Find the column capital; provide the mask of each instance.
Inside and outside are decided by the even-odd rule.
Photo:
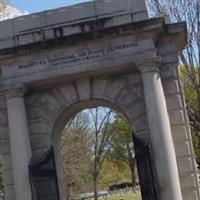
[[[136,63],[136,66],[139,71],[143,73],[158,72],[159,72],[159,69],[161,61],[159,57],[156,58],[152,60],[149,60]]]
[[[4,95],[9,99],[10,98],[19,97],[23,97],[26,91],[26,90],[25,86],[21,86],[17,87],[14,87],[5,89],[4,91]]]

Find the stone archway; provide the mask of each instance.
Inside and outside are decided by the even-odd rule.
[[[78,80],[73,86],[70,84],[64,87],[55,89],[58,91],[57,95],[61,91],[66,91],[70,88],[71,92],[75,94],[74,101],[66,103],[55,122],[53,128],[52,133],[51,144],[54,146],[57,164],[58,175],[60,182],[60,194],[66,194],[62,186],[64,186],[62,179],[64,177],[62,171],[62,165],[61,163],[59,146],[61,133],[65,125],[67,120],[73,116],[78,112],[86,108],[94,107],[99,106],[106,106],[124,113],[131,123],[137,125],[135,127],[140,138],[149,143],[149,133],[148,126],[146,118],[145,105],[143,97],[143,93],[140,75],[136,73],[137,74],[132,74],[114,77],[100,78],[94,79],[90,81],[86,79],[80,82]],[[126,98],[128,93],[133,95],[133,98],[130,99]],[[62,102],[57,99],[58,98],[64,99],[62,95],[56,98],[58,102]],[[132,84],[129,83],[132,78]],[[77,89],[80,85],[82,88]],[[66,98],[63,102],[67,102]]]
[[[185,47],[186,32],[185,24],[167,24],[163,18],[148,19],[145,1],[120,0],[98,1],[41,13],[19,18],[5,22],[1,25],[8,27],[7,31],[1,33],[0,50],[0,89],[0,126],[6,200],[31,200],[31,194],[29,181],[28,166],[32,155],[49,147],[52,142],[52,135],[56,135],[56,129],[62,128],[62,119],[74,113],[92,102],[103,102],[122,110],[134,127],[136,135],[149,141],[153,150],[153,162],[159,196],[160,200],[194,200],[199,198],[199,186],[189,125],[184,98],[178,72],[178,52]]]

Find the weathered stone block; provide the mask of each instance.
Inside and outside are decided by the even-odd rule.
[[[190,190],[183,191],[183,200],[199,200],[198,195],[197,197],[197,192],[195,191],[196,189],[195,187],[192,191],[192,187]]]
[[[31,142],[32,150],[35,151],[33,150],[38,150],[44,148],[48,148],[50,145],[50,135],[40,135],[36,136],[32,136],[31,138]]]
[[[0,109],[6,109],[6,97],[4,96],[0,96]]]
[[[186,176],[181,176],[180,179],[181,188],[184,190],[184,189],[193,188],[191,187],[196,187],[195,177],[192,175],[184,175]]]
[[[102,1],[97,0],[95,3],[96,9],[96,15],[101,15],[99,16],[103,15],[108,14],[115,12],[119,12],[120,13],[124,12],[128,9],[127,0],[123,1],[119,1],[119,0],[118,1],[112,0],[106,1],[108,0],[100,0]]]
[[[95,16],[95,12],[94,9],[93,4],[89,3],[86,3],[86,4],[70,6],[71,7],[64,7],[59,9],[48,11],[46,13],[46,25],[50,25],[58,23],[71,22],[75,20],[80,20],[86,18],[92,17]]]
[[[121,16],[117,16],[105,21],[104,27],[107,28],[105,27],[116,26],[121,25],[127,23],[131,23],[132,21],[131,15],[119,15]]]
[[[60,103],[60,99],[56,97],[53,93],[54,92],[53,90],[50,92],[43,95],[45,96],[41,97],[45,99],[43,100],[45,100],[47,104],[51,104],[57,111],[59,111],[63,109],[63,104]]]
[[[14,46],[14,39],[12,38],[7,38],[1,41],[0,42],[0,49],[3,49],[6,48],[4,49]]]
[[[12,160],[11,155],[7,154],[9,155],[4,155],[3,158],[2,162],[3,164],[3,169],[6,170],[12,170]]]
[[[177,143],[175,145],[175,149],[176,155],[177,157],[188,156],[191,154],[190,149],[189,142],[185,141],[187,142],[183,142]]]
[[[37,13],[29,15],[22,16],[17,18],[13,19],[15,26],[14,25],[15,29],[15,32],[18,34],[23,31],[32,29],[36,29],[40,30],[41,26],[44,26],[45,25],[46,15],[45,17],[45,12],[40,12],[42,13]]]
[[[149,129],[148,124],[147,116],[145,115],[141,115],[143,116],[139,116],[136,118],[131,120],[130,118],[131,123],[132,121],[134,132],[139,132],[143,130],[145,130],[145,131]]]
[[[81,33],[81,27],[77,25],[78,26],[67,26],[63,28],[63,36],[67,36],[75,34]]]
[[[164,88],[164,92],[166,96],[174,94],[178,94],[180,91],[179,85],[177,80],[162,80],[163,88]]]
[[[7,124],[8,120],[7,115],[7,110],[5,109],[1,109],[0,112],[0,125]]]
[[[95,100],[95,98],[98,99],[102,99],[104,92],[104,91],[106,87],[107,80],[105,79],[95,79],[94,81],[93,79],[92,88],[92,96]]]
[[[120,93],[123,89],[126,84],[126,79],[118,77],[118,79],[117,80],[113,80],[111,79],[107,81],[106,87],[104,93],[103,98],[108,100],[112,102],[115,102],[117,98],[120,94]]]
[[[170,64],[161,64],[160,73],[161,71],[161,77],[163,80],[168,79],[172,79],[170,80],[174,79],[178,79],[179,73],[178,75],[178,71],[177,67],[178,68],[176,63],[172,64],[174,63]]]
[[[54,30],[52,29],[49,29],[45,30],[45,37],[44,35],[45,39],[53,39],[54,37]]]
[[[186,123],[185,118],[183,111],[184,110],[180,110],[180,109],[178,110],[172,110],[168,112],[169,114],[169,118],[171,126],[172,125],[178,125]]]
[[[64,106],[65,108],[66,101],[65,103],[65,99],[63,99],[63,94],[64,93],[60,92],[60,88],[55,88],[57,89],[52,89],[51,93],[49,94],[51,94],[54,99],[55,97],[55,99],[58,103],[61,109],[63,109]],[[50,101],[49,106],[50,104],[52,108],[53,106],[55,110],[56,110],[53,104],[52,105]]]
[[[16,198],[15,187],[13,186],[6,186],[5,189],[5,196],[6,200],[16,200]]]
[[[186,125],[180,125],[178,126],[173,126],[171,127],[172,131],[172,134],[174,142],[179,141],[183,141],[188,140],[188,136],[186,127],[184,126]]]
[[[178,55],[172,52],[169,53],[162,56],[162,64],[169,63],[178,63]]]
[[[41,29],[40,31],[34,32],[33,37],[33,42],[39,42],[43,40],[44,38],[44,31],[43,33]]]
[[[13,171],[8,170],[4,170],[3,175],[3,182],[5,186],[15,185],[14,184],[13,175]]]
[[[90,99],[90,92],[91,94],[90,89],[90,80],[89,78],[87,79],[79,79],[76,83],[77,88],[78,92],[79,99],[82,100],[86,100]]]
[[[140,102],[132,102],[132,103],[128,105],[124,105],[123,110],[124,108],[125,113],[127,114],[129,118],[134,120],[135,119],[140,116],[144,114],[146,114],[146,110],[145,103],[142,101],[138,101]],[[125,100],[124,100],[125,102],[127,101]]]
[[[175,54],[177,53],[177,50],[175,44],[165,42],[164,44],[163,42],[161,46],[159,46],[158,51],[160,55],[165,56],[165,54],[170,54],[168,53]]]
[[[130,105],[138,102],[142,100],[143,94],[143,88],[139,84],[137,85],[131,85],[133,86],[128,85],[123,89],[117,99],[118,104],[125,108],[126,107]]]
[[[10,38],[14,36],[14,30],[13,21],[11,20],[7,20],[5,21],[1,21],[0,26],[0,31],[1,29],[0,34],[0,38],[1,42],[3,42],[1,41],[9,38]]]
[[[78,98],[78,95],[74,85],[70,84],[66,85],[68,86],[61,87],[60,86],[59,91],[62,96],[64,101],[65,101],[65,105],[69,105],[74,103],[77,102]]]
[[[179,172],[179,174],[184,173],[186,173],[192,171],[193,167],[191,158],[189,157],[184,157],[182,158],[178,158],[177,161]]]
[[[173,95],[171,96],[167,96],[166,99],[167,106],[168,110],[169,111],[173,109],[181,109],[182,107],[182,101],[180,95]]]
[[[130,85],[138,84],[142,85],[142,78],[140,73],[138,73],[134,72],[136,73],[131,73],[127,75],[127,79],[128,79]]]
[[[136,13],[138,12],[134,13],[133,12],[132,18],[134,23],[135,22],[141,21],[141,19],[143,19],[147,18],[148,14],[146,10],[143,10],[143,11]],[[142,0],[141,2],[143,2]]]
[[[45,120],[49,122],[54,122],[58,114],[58,111],[50,104],[42,104],[44,105],[33,107],[29,106],[28,111],[27,109],[27,114],[28,120],[36,120],[41,119]]]
[[[2,155],[8,155],[9,153],[9,156],[11,152],[10,151],[10,144],[9,140],[2,140],[1,145],[2,145],[1,149],[2,153]]]
[[[0,140],[8,140],[9,138],[9,130],[7,124],[3,124],[5,125],[1,125],[0,128]]]
[[[20,42],[17,44],[21,45],[24,45],[29,44],[35,41],[34,40],[34,39],[32,34],[26,34],[24,35],[20,35],[19,38],[18,42]]]
[[[151,143],[150,134],[150,130],[149,129],[145,130],[146,129],[135,132],[134,133],[135,136],[141,139],[147,143]],[[133,128],[134,131],[134,125],[132,126]]]
[[[50,134],[51,128],[52,128],[49,122],[46,121],[42,119],[37,119],[39,120],[33,120],[29,121],[29,127],[30,133],[31,135],[44,134]]]
[[[140,20],[147,18],[148,18],[147,8],[146,3],[145,1],[132,0],[127,2],[126,1],[128,9],[130,9],[131,13],[143,13],[143,16],[141,16]],[[146,11],[145,15],[143,12],[145,12]]]

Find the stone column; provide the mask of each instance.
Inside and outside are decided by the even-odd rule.
[[[141,72],[143,81],[144,93],[146,105],[149,126],[151,135],[151,139],[153,150],[153,157],[156,169],[156,177],[158,181],[159,199],[164,200],[182,200],[182,195],[181,191],[179,178],[176,158],[175,154],[175,150],[172,137],[169,119],[165,98],[160,75],[158,67],[160,63],[156,62],[154,63],[146,63],[138,66],[138,68]]]
[[[16,200],[31,200],[31,192],[29,179],[28,172],[28,166],[31,156],[31,149],[28,128],[27,119],[25,106],[24,101],[24,95],[25,89],[23,88],[14,88],[16,89],[11,89],[6,91],[7,101],[8,124],[9,126],[9,136],[11,151],[12,163],[14,176],[14,180],[16,193]]]

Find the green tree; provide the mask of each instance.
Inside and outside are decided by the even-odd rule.
[[[69,195],[69,198],[74,198],[78,194],[87,192],[92,189],[91,181],[92,183],[92,166],[93,164],[90,143],[90,136],[89,134],[90,130],[88,117],[86,113],[82,112],[77,114],[75,118],[74,118],[68,123],[63,132],[61,140],[61,153],[63,160],[63,167]]]
[[[61,145],[67,182],[72,184],[72,188],[71,190],[73,194],[89,191],[93,188],[94,194],[94,200],[98,199],[98,189],[104,188],[110,184],[115,183],[121,180],[128,180],[132,177],[131,181],[135,184],[136,179],[135,176],[135,162],[132,138],[132,130],[127,120],[118,113],[115,112],[111,109],[103,107],[97,107],[92,109],[88,109],[77,114],[67,125],[64,131]],[[86,185],[90,185],[90,187],[82,188],[81,184]]]
[[[64,160],[64,166],[68,182],[71,182],[71,185],[74,185],[73,189],[73,195],[81,192],[81,182],[78,178],[80,174],[84,174],[86,179],[89,177],[87,184],[89,185],[89,182],[92,174],[92,185],[94,193],[94,199],[98,199],[98,184],[100,171],[108,153],[111,146],[112,132],[107,132],[108,125],[114,114],[111,109],[102,107],[97,107],[92,109],[88,109],[79,113],[73,118],[70,121],[67,125],[65,129],[65,133],[62,139],[61,147]],[[85,183],[82,182],[83,185],[86,185],[86,181]],[[73,180],[77,180],[74,184]]]
[[[94,163],[93,168],[93,182],[94,196],[94,200],[98,200],[98,186],[100,171],[105,160],[111,147],[111,143],[113,134],[112,132],[108,131],[108,126],[114,114],[112,110],[112,109],[100,107],[95,107],[97,108],[91,109],[89,111],[91,117],[91,121],[93,129],[93,135],[92,133],[93,141],[93,153],[94,157],[93,162]]]
[[[136,183],[136,163],[134,151],[132,135],[132,129],[129,123],[126,119],[119,115],[118,116],[115,121],[111,124],[110,129],[113,133],[112,147],[110,153],[110,158],[114,160],[120,165],[123,163],[124,163],[129,167],[131,174],[132,179],[131,179],[133,184],[135,185]]]
[[[192,135],[193,139],[193,143],[196,156],[197,163],[200,168],[200,116],[198,111],[196,111],[198,107],[198,96],[195,87],[188,76],[185,66],[180,66],[181,78],[183,85],[184,91],[186,98],[187,105],[189,116],[191,127]],[[196,71],[194,75],[198,73],[197,70],[199,69],[196,69]]]
[[[121,161],[120,165],[114,160],[107,158],[104,162],[100,173],[99,182],[99,187],[103,190],[108,189],[108,186],[119,183],[124,181],[129,182],[131,181],[130,176],[131,178],[131,174],[128,166],[122,162]]]
[[[70,193],[70,198],[74,197],[78,194],[87,192],[91,190],[92,188],[91,184],[92,180],[92,167],[91,169],[92,163],[92,157],[89,152],[87,148],[86,140],[84,135],[71,132],[65,132],[63,137],[62,140],[62,151],[61,149],[63,159],[64,171],[66,181],[69,193]]]

